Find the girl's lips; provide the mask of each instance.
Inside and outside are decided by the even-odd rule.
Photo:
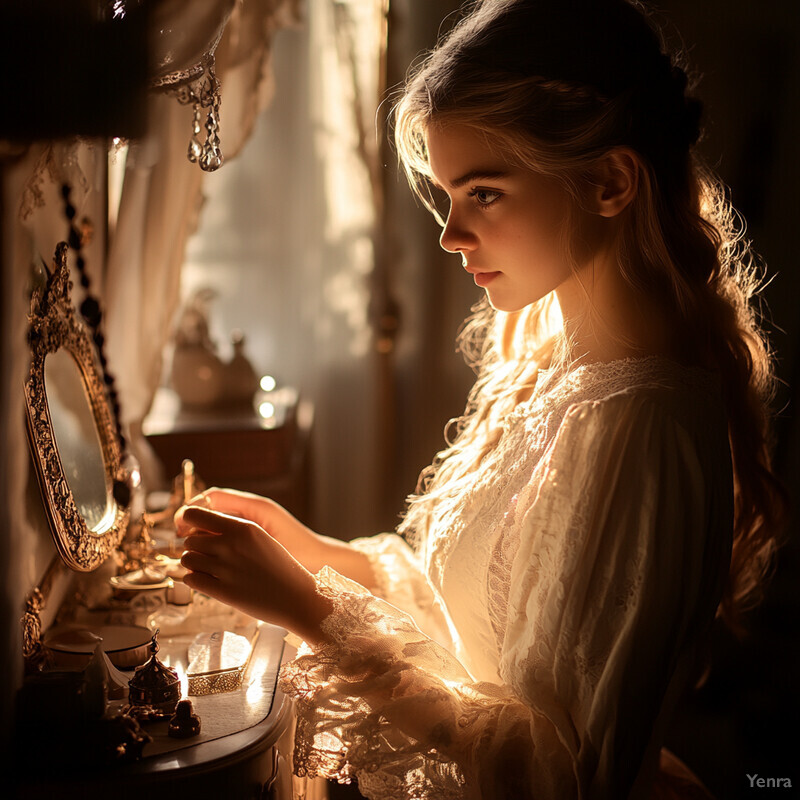
[[[481,287],[485,287],[499,275],[502,274],[498,271],[493,272],[481,272],[474,274],[474,280],[475,284]]]

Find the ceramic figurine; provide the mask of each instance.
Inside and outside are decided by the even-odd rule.
[[[176,710],[174,715],[170,720],[168,728],[168,736],[175,738],[190,738],[199,734],[201,729],[201,722],[199,716],[193,713],[193,707],[190,700],[184,699],[177,704]]]

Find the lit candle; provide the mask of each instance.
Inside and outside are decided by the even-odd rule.
[[[180,688],[180,698],[185,700],[188,696],[188,675],[181,662],[177,661],[174,668],[176,669],[178,675]]]
[[[168,727],[168,736],[175,738],[183,739],[197,736],[201,730],[201,720],[194,710],[191,702],[188,698],[188,675],[181,662],[177,661],[175,667],[179,677],[181,697],[176,706],[174,715],[170,719]]]
[[[184,459],[182,463],[183,483],[184,504],[188,503],[190,499],[194,496],[194,463],[189,459]]]

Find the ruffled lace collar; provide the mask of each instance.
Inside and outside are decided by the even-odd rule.
[[[561,366],[539,370],[534,391],[529,399],[519,404],[514,413],[524,414],[547,398],[555,399],[579,392],[582,386],[603,387],[603,394],[613,394],[630,388],[650,385],[683,387],[711,392],[719,387],[719,377],[717,373],[701,367],[684,365],[668,357],[657,355],[631,357],[604,362],[590,362],[572,366]]]
[[[552,376],[559,380],[575,380],[588,377],[602,379],[627,378],[632,375],[650,377],[659,374],[673,376],[677,378],[690,377],[693,383],[697,378],[707,378],[715,377],[716,373],[701,367],[685,365],[669,357],[658,355],[649,355],[637,357],[630,357],[604,362],[589,362],[573,366],[548,368],[539,371],[540,381],[548,381]]]

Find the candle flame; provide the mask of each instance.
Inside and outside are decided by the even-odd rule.
[[[180,687],[180,699],[186,699],[188,696],[188,675],[181,661],[176,661],[174,668],[178,675]]]

